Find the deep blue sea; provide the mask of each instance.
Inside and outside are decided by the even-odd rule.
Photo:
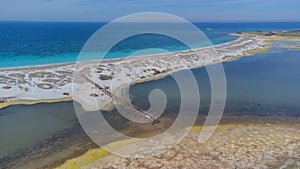
[[[2,21],[0,24],[0,68],[9,67],[16,67],[48,64],[72,62],[76,61],[80,51],[85,43],[93,33],[107,23],[89,23],[83,22],[79,23],[71,22],[6,22]],[[292,22],[256,23],[193,23],[203,31],[213,44],[218,44],[231,41],[237,38],[229,35],[229,33],[243,31],[270,31],[279,30],[300,29],[300,22]],[[171,38],[166,37],[153,34],[146,34],[126,39],[112,48],[109,52],[106,58],[113,58],[126,57],[139,50],[147,48],[160,48],[169,51],[175,51],[187,49],[183,44]],[[85,60],[91,60],[98,59],[97,55],[90,54],[92,55]],[[205,28],[210,28],[213,29],[209,31]]]

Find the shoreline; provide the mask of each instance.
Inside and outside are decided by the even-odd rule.
[[[39,100],[14,100],[10,101],[0,104],[0,109],[1,109],[5,108],[9,106],[20,105],[32,105],[42,103],[52,103],[63,102],[72,101],[72,98],[68,97],[59,99]]]
[[[153,57],[168,54],[174,54],[178,52],[186,52],[193,51],[201,49],[205,49],[209,48],[216,47],[224,45],[238,41],[241,37],[240,35],[236,34],[228,34],[231,36],[239,37],[237,39],[223,43],[218,44],[205,47],[202,47],[193,49],[181,50],[172,52],[168,52],[152,54],[141,55],[137,56],[133,56],[122,58],[115,58],[105,59],[101,60],[101,63],[107,63],[116,62],[122,60],[128,60],[135,59],[141,57]],[[74,65],[78,62],[76,61],[74,62],[57,63],[51,64],[38,65],[28,66],[10,67],[8,67],[0,68],[0,71],[20,70],[37,69],[43,69],[59,67],[65,66]],[[86,61],[81,61],[79,62],[84,64],[84,63],[88,64],[89,63],[99,62],[99,60],[88,60]]]
[[[279,48],[286,49],[295,49],[299,50],[300,48],[300,46],[298,45],[290,45],[288,46],[279,46]]]
[[[62,100],[67,101],[75,100],[81,104],[85,110],[90,111],[99,110],[108,106],[110,98],[103,96],[101,92],[95,92],[92,85],[79,81],[82,79],[75,79],[75,85],[71,85],[74,71],[80,69],[89,77],[102,76],[112,78],[110,79],[96,79],[96,82],[110,88],[113,82],[114,89],[119,89],[121,86],[134,84],[161,78],[180,70],[198,68],[212,64],[228,61],[245,56],[267,51],[270,47],[271,43],[259,38],[249,38],[248,36],[240,35],[239,38],[233,41],[213,46],[190,50],[142,56],[136,56],[124,58],[110,59],[100,61],[87,61],[75,63],[69,63],[32,67],[23,67],[17,68],[1,69],[0,78],[0,90],[3,94],[0,99],[0,108],[2,108],[20,103],[28,104],[58,102]],[[76,90],[76,84],[82,85],[86,85],[84,91]],[[72,96],[72,86],[74,90],[77,96]],[[127,69],[127,74],[121,71]],[[133,70],[135,70],[134,75],[130,75]],[[30,93],[37,93],[35,95]],[[251,51],[255,52],[249,53]]]

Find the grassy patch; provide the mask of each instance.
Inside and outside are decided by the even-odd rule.
[[[275,35],[280,36],[287,36],[296,37],[300,37],[300,31],[291,31],[287,32],[279,32]]]
[[[256,35],[263,36],[281,36],[296,37],[300,37],[300,30],[293,30],[291,31],[272,32],[245,32],[243,33]]]

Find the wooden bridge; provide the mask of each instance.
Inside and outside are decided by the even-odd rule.
[[[150,120],[153,124],[161,122],[159,120],[159,119],[154,116],[150,113],[146,111],[141,109],[141,108],[130,103],[124,100],[107,90],[98,84],[91,80],[91,79],[84,75],[81,75],[82,77],[92,84],[102,92],[106,95],[107,95],[113,99],[114,99],[118,102],[124,106],[130,107],[141,113],[144,117]]]

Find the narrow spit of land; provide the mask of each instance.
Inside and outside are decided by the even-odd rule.
[[[95,82],[101,84],[109,90],[113,87],[113,89],[118,89],[125,85],[136,83],[143,81],[148,81],[163,77],[173,72],[185,69],[189,69],[229,60],[251,54],[265,51],[269,48],[270,44],[262,38],[250,37],[241,35],[241,37],[234,41],[219,45],[191,50],[138,57],[131,57],[123,59],[116,59],[97,61],[80,62],[74,65],[74,63],[22,68],[1,69],[0,76],[0,108],[15,104],[32,104],[40,102],[54,102],[74,99],[82,105],[85,110],[92,111],[102,109],[109,105],[112,100],[107,96],[100,92],[102,91],[95,92],[93,85],[79,77],[72,81],[74,71],[89,77],[96,77]],[[119,91],[111,91],[117,94]],[[72,84],[75,90],[72,91]],[[94,104],[96,100],[97,104]]]

